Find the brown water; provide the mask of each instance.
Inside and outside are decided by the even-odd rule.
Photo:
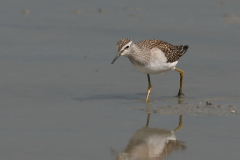
[[[163,129],[173,131],[179,124],[179,116],[182,115],[182,128],[173,134],[183,146],[166,155],[164,159],[239,159],[240,130],[239,126],[240,92],[239,82],[240,78],[239,64],[240,20],[239,1],[157,1],[123,1],[115,2],[106,0],[100,1],[88,1],[84,2],[75,0],[67,1],[60,0],[44,1],[2,1],[0,8],[0,33],[1,37],[0,68],[1,77],[0,86],[0,132],[0,159],[42,159],[47,160],[58,159],[115,159],[121,155],[125,156],[132,155],[125,150],[134,135],[146,125],[148,116],[147,112],[151,112],[148,128],[154,132]],[[153,88],[150,97],[150,109],[145,102],[147,87],[147,76],[136,71],[126,57],[121,57],[112,65],[110,64],[117,52],[115,43],[122,38],[130,38],[135,42],[146,39],[160,39],[176,45],[187,44],[191,46],[186,54],[181,58],[177,67],[185,71],[183,89],[186,96],[180,99],[176,97],[179,85],[179,75],[176,71],[151,76]],[[157,134],[159,138],[152,141],[156,142],[162,140],[161,135]],[[145,137],[152,137],[147,132],[143,132]],[[205,106],[207,101],[213,104]]]

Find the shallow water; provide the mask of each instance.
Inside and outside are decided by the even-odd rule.
[[[4,1],[0,7],[1,11],[0,18],[1,47],[0,58],[1,88],[0,137],[1,159],[115,159],[120,155],[126,155],[125,150],[131,138],[136,133],[146,125],[149,112],[150,114],[148,128],[153,129],[166,129],[172,132],[179,124],[179,116],[182,115],[182,128],[175,133],[176,140],[183,142],[184,149],[177,149],[166,155],[165,159],[236,159],[240,156],[239,152],[240,132],[238,125],[239,120],[240,98],[239,82],[240,78],[239,63],[240,21],[239,1],[140,1],[124,1],[114,2],[106,0],[81,2],[76,0],[66,1],[61,0],[41,1]],[[121,57],[112,65],[110,64],[117,53],[116,42],[122,38],[131,38],[134,42],[152,38],[166,41],[175,45],[188,44],[190,48],[176,66],[184,71],[183,91],[186,96],[180,99],[176,97],[179,85],[179,75],[176,71],[151,76],[152,88],[149,106],[145,102],[147,87],[147,76],[136,71],[126,57]],[[206,105],[207,101],[213,105]]]

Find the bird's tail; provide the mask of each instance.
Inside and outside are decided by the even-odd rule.
[[[187,50],[188,50],[189,46],[190,45],[179,45],[181,46],[177,46],[178,52],[181,56],[184,55]]]

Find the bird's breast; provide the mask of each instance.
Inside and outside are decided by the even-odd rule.
[[[170,70],[175,69],[173,68],[177,65],[178,61],[173,62],[171,63],[167,63],[167,59],[164,52],[163,53],[160,49],[154,48],[149,51],[144,53],[144,56],[140,56],[134,55],[134,57],[129,57],[130,60],[136,69],[137,70],[145,74],[156,74],[169,71]]]

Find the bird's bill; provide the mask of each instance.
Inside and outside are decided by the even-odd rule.
[[[121,55],[120,51],[113,60],[111,64],[113,64],[115,62],[117,58],[121,56]]]

